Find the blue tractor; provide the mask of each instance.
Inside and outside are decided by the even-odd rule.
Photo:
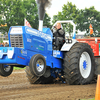
[[[12,73],[13,69],[14,66],[23,68],[26,67],[26,75],[30,83],[35,84],[42,84],[51,83],[58,77],[63,82],[68,84],[72,84],[76,85],[81,84],[87,84],[91,82],[93,80],[95,67],[95,60],[94,55],[91,48],[88,44],[84,43],[80,43],[78,42],[74,39],[66,39],[65,42],[60,50],[53,49],[54,46],[53,41],[53,35],[52,31],[48,28],[43,28],[43,30],[41,31],[25,26],[14,26],[10,27],[8,35],[9,39],[9,47],[0,47],[0,75],[5,77],[10,75]]]

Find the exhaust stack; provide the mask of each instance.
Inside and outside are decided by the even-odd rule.
[[[39,20],[39,31],[42,31],[43,27],[43,20]]]
[[[52,0],[37,0],[38,9],[39,21],[39,30],[42,31],[43,25],[43,21],[45,14],[46,7],[50,7],[51,3]]]

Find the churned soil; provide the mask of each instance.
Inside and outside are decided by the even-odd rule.
[[[30,84],[27,79],[26,74],[24,70],[14,70],[12,74],[8,77],[1,77],[0,75],[0,100],[75,100],[94,98],[95,96],[96,87],[96,83],[87,85],[71,85],[58,83],[50,84]]]

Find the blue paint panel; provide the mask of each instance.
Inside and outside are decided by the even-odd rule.
[[[64,54],[62,54],[64,53],[58,50],[53,50],[53,57],[59,58],[63,59]]]
[[[42,32],[35,29],[34,29],[27,27],[23,27],[23,29],[25,33],[23,34],[24,40],[24,45],[25,43],[24,48],[24,49],[31,50],[35,52],[46,54],[44,53],[51,53],[52,55],[52,36],[48,34]],[[49,28],[48,30],[50,30]]]
[[[62,61],[64,60],[56,58],[53,57],[52,62],[53,60],[53,64],[52,68],[58,68],[63,69],[63,65],[62,64],[63,62]]]
[[[53,34],[49,28],[43,28],[43,33],[47,34],[53,37]]]
[[[2,57],[0,57],[0,63],[4,64],[3,63],[11,64],[9,63],[15,64],[16,62],[16,55],[13,53],[16,52],[16,48],[8,47],[4,47],[0,48],[0,53],[1,51],[2,50]],[[8,51],[10,50],[12,52],[9,53]],[[9,54],[11,57],[9,59]],[[3,52],[6,50],[7,52]],[[12,57],[11,55],[12,53]],[[1,54],[0,54],[0,55],[1,55]]]
[[[52,50],[52,33],[50,29],[48,28],[43,28],[43,32],[37,30],[32,28],[30,28],[26,26],[13,26],[11,27],[10,27],[8,35],[9,39],[9,45],[10,47],[6,47],[2,48],[0,47],[1,52],[0,59],[1,57],[0,62],[0,63],[5,64],[14,64],[27,65],[25,66],[29,65],[29,64],[31,57],[35,55],[36,54],[40,54],[44,56],[46,61],[46,66],[50,66],[52,68],[58,68],[62,69],[63,68],[62,63],[63,56],[63,52],[54,50]],[[23,37],[23,42],[24,46],[23,48],[11,47],[10,35],[10,34],[14,35],[18,33],[15,32],[15,33],[12,32],[11,34],[11,29],[14,27],[14,28],[21,27],[22,29],[22,33],[20,33]],[[9,57],[13,57],[9,59],[7,54],[7,53],[9,49],[11,53],[12,52],[14,51],[13,56],[14,57],[10,56]],[[4,52],[3,50],[4,48]]]

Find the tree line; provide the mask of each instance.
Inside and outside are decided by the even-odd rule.
[[[3,25],[7,24],[8,25],[4,27],[0,27],[0,31],[3,32],[8,32],[10,26],[23,26],[24,24],[24,18],[26,18],[29,22],[33,28],[38,29],[38,10],[36,2],[36,0],[0,0],[0,26],[1,24]],[[44,21],[44,26],[51,28],[52,25],[53,24],[58,20],[73,20],[77,27],[76,28],[76,33],[79,29],[81,31],[85,31],[86,35],[89,35],[89,25],[92,24],[94,33],[93,32],[93,36],[100,36],[100,27],[99,29],[100,23],[100,12],[96,10],[94,6],[93,6],[89,8],[81,9],[81,10],[76,7],[76,5],[74,5],[70,2],[67,2],[67,4],[64,4],[61,12],[58,12],[58,14],[53,16],[52,24],[51,23],[51,19],[49,15],[47,14],[45,14]],[[71,24],[63,24],[64,29],[70,34],[72,33],[73,28]]]
[[[2,25],[2,26],[6,24],[8,25],[5,27],[0,27],[0,31],[3,32],[8,32],[8,31],[11,25],[12,26],[24,26],[24,18],[26,18],[29,22],[33,28],[38,29],[38,10],[37,5],[35,0],[0,0],[0,25]],[[47,15],[49,14],[45,14],[44,22],[44,26],[51,27],[50,20],[52,19]]]
[[[73,5],[71,2],[67,2],[67,4],[64,4],[62,8],[62,12],[58,12],[58,14],[53,16],[53,20],[52,22],[54,23],[58,20],[73,20],[73,21],[76,25],[76,34],[78,30],[80,31],[84,31],[87,36],[91,33],[88,32],[90,31],[89,29],[89,25],[92,24],[93,30],[94,32],[92,36],[96,36],[99,37],[100,35],[100,12],[96,10],[94,6],[92,6],[92,7],[79,10],[76,6],[77,5]],[[63,26],[68,33],[71,34],[73,29],[71,24],[66,24],[68,25],[63,25]]]

